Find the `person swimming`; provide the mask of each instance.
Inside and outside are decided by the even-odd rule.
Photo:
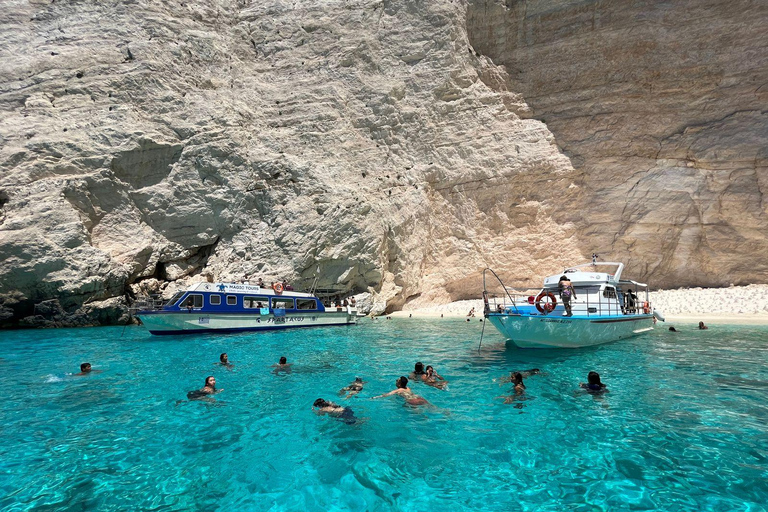
[[[210,397],[210,395],[217,394],[223,391],[223,389],[216,389],[216,379],[212,376],[208,376],[205,380],[204,387],[198,390],[194,390],[187,393],[187,398],[190,400],[198,400],[205,399]]]
[[[499,379],[499,384],[510,382],[514,383],[514,374],[520,374],[524,379],[531,376],[540,374],[541,372],[539,369],[535,368],[534,369],[526,370],[515,372],[510,372],[509,376],[506,376]]]
[[[339,391],[339,395],[343,395],[344,393],[348,393],[345,399],[348,399],[353,396],[359,393],[363,390],[364,381],[360,377],[356,377],[353,382],[343,388]]]
[[[219,364],[228,368],[228,369],[234,366],[234,365],[229,362],[227,353],[222,353],[220,356],[220,362]]]
[[[698,329],[703,330],[709,329],[708,328],[704,323],[703,321],[700,321],[698,325]]]
[[[93,370],[91,363],[85,362],[80,365],[80,372],[72,375],[78,377],[84,376],[101,372],[101,370]]]
[[[411,405],[431,405],[427,400],[422,397],[415,394],[408,386],[408,377],[402,376],[396,380],[396,389],[384,394],[372,398],[375,399],[396,395],[402,396],[405,400],[406,404]]]
[[[424,370],[424,366],[422,362],[415,363],[414,371],[410,373],[409,378],[412,380],[425,380],[426,374]]]
[[[347,424],[354,424],[357,420],[351,408],[342,406],[326,400],[322,398],[317,398],[313,404],[313,411],[319,415],[326,415],[339,419]]]
[[[287,360],[285,356],[279,358],[279,363],[271,366],[274,368],[273,373],[278,374],[282,372],[287,374],[292,372],[291,368],[293,363],[287,363]]]
[[[580,387],[586,390],[591,393],[599,393],[608,392],[606,385],[601,382],[600,376],[597,372],[591,371],[588,374],[588,383],[580,383]]]
[[[437,373],[431,365],[426,366],[426,372],[423,379],[424,383],[433,387],[440,389],[444,389],[448,382],[442,376]]]

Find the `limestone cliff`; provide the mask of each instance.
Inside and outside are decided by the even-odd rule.
[[[745,4],[730,12],[723,1],[706,4],[710,16],[695,23],[716,28],[742,24],[731,40],[702,30],[695,45],[685,21],[663,13],[647,20],[598,2],[320,1],[9,1],[0,2],[0,318],[5,325],[51,325],[111,322],[123,315],[126,302],[141,289],[170,291],[193,280],[225,281],[251,275],[308,285],[319,269],[320,287],[371,293],[377,311],[478,296],[482,268],[492,266],[509,284],[528,285],[597,249],[606,258],[628,260],[633,274],[660,286],[766,281],[766,262],[756,254],[766,248],[765,155],[755,142],[765,139],[765,65],[746,78],[735,72],[765,61],[765,37],[762,32],[744,55],[748,29],[757,33],[766,9],[755,2],[750,18]],[[697,75],[658,78],[653,87],[635,86],[635,79],[653,68],[653,59],[630,54],[655,37],[662,48],[678,45],[680,58],[669,63],[673,48],[657,55],[663,73],[681,63],[697,63]],[[591,31],[581,25],[592,5],[592,12],[611,11]],[[620,41],[618,57],[602,44]],[[698,91],[705,89],[714,96],[705,102]],[[664,9],[643,3],[651,14]]]

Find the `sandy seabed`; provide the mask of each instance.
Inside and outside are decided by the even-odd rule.
[[[724,288],[693,288],[670,290],[662,290],[650,292],[650,300],[653,306],[664,315],[667,323],[697,323],[701,321],[713,324],[768,324],[768,285],[749,285]],[[476,317],[482,317],[483,305],[482,299],[478,299],[457,301],[447,304],[408,310],[407,304],[404,310],[393,313],[388,316],[399,317],[466,318],[470,310],[474,307]]]

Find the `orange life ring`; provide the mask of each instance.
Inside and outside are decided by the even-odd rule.
[[[648,302],[643,302],[643,306],[642,304],[644,314],[649,314],[650,312],[650,306]]]
[[[280,283],[277,283],[273,284],[273,289],[276,293],[281,294],[283,291],[283,285]]]
[[[540,313],[545,314],[553,311],[557,305],[557,301],[553,293],[549,292],[542,292],[535,298],[535,304],[536,308]],[[542,299],[547,298],[547,301],[542,305]]]

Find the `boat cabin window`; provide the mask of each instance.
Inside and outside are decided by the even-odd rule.
[[[227,305],[232,306],[238,305],[237,304],[237,296],[233,295],[227,295]]]
[[[191,306],[194,308],[203,308],[203,294],[190,294],[183,302],[181,305],[182,308],[187,308]]]
[[[177,292],[166,304],[167,306],[171,306],[177,303],[183,296],[185,292],[181,291],[183,292]]]
[[[220,305],[221,303],[221,296],[219,295],[213,294],[209,296],[209,303],[212,305]]]
[[[264,296],[245,296],[243,299],[243,307],[247,309],[254,308],[261,308],[268,307],[269,301],[268,297]]]
[[[603,297],[608,298],[616,298],[616,292],[615,288],[611,287],[606,287],[603,291]]]
[[[297,309],[302,310],[313,310],[317,308],[315,299],[297,299]]]
[[[272,298],[272,308],[276,308],[293,309],[294,307],[294,299],[282,298]]]

